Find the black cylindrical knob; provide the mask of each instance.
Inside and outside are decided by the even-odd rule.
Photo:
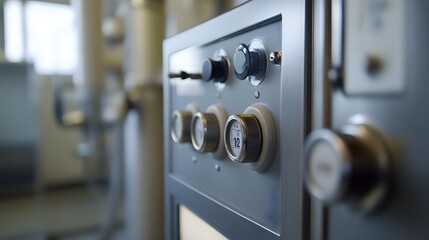
[[[249,75],[251,63],[251,59],[250,52],[246,44],[240,44],[237,48],[235,53],[234,56],[233,62],[234,66],[234,72],[237,78],[243,80]]]
[[[214,59],[207,58],[203,61],[202,72],[202,80],[204,81],[208,81],[213,80],[216,82],[220,82],[224,83],[226,81],[228,73],[227,62],[223,57],[218,60],[212,60]]]

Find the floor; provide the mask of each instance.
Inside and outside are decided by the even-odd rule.
[[[22,240],[57,239],[78,240],[97,239],[99,223],[106,206],[105,198],[92,194],[87,187],[75,187],[73,188],[49,191],[44,193],[28,196],[5,199],[0,199],[0,240]],[[114,239],[122,239],[122,231],[118,231],[115,235]]]

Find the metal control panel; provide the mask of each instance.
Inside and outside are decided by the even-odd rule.
[[[301,1],[269,1],[270,7],[266,6],[266,1],[252,1],[215,19],[168,39],[164,43],[164,130],[167,225],[167,239],[178,239],[180,207],[185,207],[208,223],[228,239],[283,239],[288,236],[295,240],[301,237],[304,218],[303,210],[304,194],[300,166],[305,128],[305,111],[304,96],[305,92],[304,31],[304,6]]]
[[[247,217],[252,217],[255,222],[268,227],[274,231],[279,231],[280,225],[280,191],[280,170],[278,166],[281,154],[275,153],[277,147],[276,140],[281,138],[277,134],[276,127],[281,123],[280,108],[280,101],[281,69],[279,65],[271,64],[265,54],[259,61],[265,61],[266,69],[259,74],[265,78],[257,87],[253,86],[247,76],[240,80],[234,74],[237,58],[241,58],[240,44],[248,45],[257,40],[266,52],[281,51],[281,19],[274,19],[253,29],[248,27],[244,32],[220,41],[184,49],[170,55],[170,72],[178,72],[183,71],[201,73],[205,59],[215,59],[217,53],[223,52],[227,71],[221,71],[225,75],[229,73],[225,82],[205,81],[201,79],[190,79],[170,78],[170,86],[172,99],[170,107],[172,111],[186,112],[189,104],[194,105],[197,111],[193,112],[191,119],[180,121],[174,114],[171,118],[170,127],[174,132],[186,127],[191,140],[171,144],[170,159],[171,174],[178,180]],[[253,105],[259,106],[265,110],[271,119],[257,118],[257,116],[249,113],[246,117],[253,119],[253,123],[248,123],[239,129],[233,125],[228,133],[224,125],[230,125],[229,117],[239,114],[246,114],[245,110]],[[259,164],[258,158],[262,151],[266,151],[262,145],[262,137],[266,142],[272,135],[274,140],[264,147],[269,148],[271,155],[260,160],[271,162],[256,171],[252,166]],[[228,158],[228,154],[246,155],[251,158],[248,162],[242,161],[232,161]],[[261,127],[267,124],[272,124],[271,129],[262,136]],[[259,63],[254,66],[244,66],[249,68],[248,72],[257,71],[251,68],[259,67]],[[176,133],[168,137],[173,141]],[[246,141],[244,137],[244,132],[248,132]],[[242,62],[240,68],[247,63]]]

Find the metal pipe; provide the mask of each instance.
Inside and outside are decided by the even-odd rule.
[[[162,86],[153,86],[143,89],[141,101],[138,109],[129,112],[125,125],[125,215],[126,239],[164,239],[164,202],[163,197],[164,193],[163,188],[163,149],[162,112]]]
[[[104,240],[112,239],[112,237],[115,232],[115,228],[117,224],[120,210],[123,190],[123,180],[124,162],[123,160],[124,156],[123,145],[124,135],[123,122],[122,121],[115,123],[113,128],[112,137],[111,148],[109,156],[109,190],[107,198],[107,205],[105,215],[101,223],[99,239]]]
[[[78,36],[78,51],[77,70],[74,78],[74,82],[80,102],[80,106],[84,113],[87,123],[87,127],[84,132],[84,137],[87,138],[92,154],[91,158],[101,159],[103,153],[102,134],[101,105],[103,94],[105,87],[105,77],[103,57],[102,17],[103,11],[103,0],[73,0],[73,5],[75,10],[76,16]]]
[[[161,73],[162,71],[162,43],[164,36],[165,22],[163,2],[159,1],[132,1],[128,10],[129,15],[126,21],[126,52],[127,59],[125,65],[125,85],[128,90],[145,85],[162,85]]]
[[[83,92],[89,95],[98,96],[104,88],[103,54],[103,40],[101,28],[102,26],[102,0],[93,0],[89,1],[85,0],[74,0],[73,5],[76,12],[76,16],[78,36],[78,52],[77,71],[74,77],[74,82],[79,91]],[[93,101],[92,104],[99,108],[99,101]],[[89,108],[93,106],[88,106]]]
[[[125,54],[126,58],[125,68],[125,85],[135,109],[128,113],[125,123],[125,216],[126,239],[164,239],[164,235],[163,164],[163,126],[162,81],[161,77],[162,67],[162,41],[164,37],[164,9],[162,1],[150,1],[134,0],[129,2],[126,22],[125,49],[129,51]]]

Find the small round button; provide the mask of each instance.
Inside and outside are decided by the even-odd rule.
[[[354,207],[364,212],[368,212],[374,209],[381,203],[385,196],[388,189],[390,166],[390,159],[386,144],[378,131],[370,126],[363,124],[346,124],[340,131],[336,133],[329,130],[318,130],[310,134],[305,143],[305,181],[307,188],[312,195],[324,203],[329,204],[340,202],[352,203]]]
[[[186,112],[174,111],[172,114],[170,125],[171,131],[171,136],[174,142],[179,143],[191,142],[191,139],[190,128],[192,116],[192,112]]]
[[[244,44],[240,44],[236,49],[233,60],[234,72],[236,77],[241,80],[248,79],[252,85],[257,86],[262,82],[265,76],[267,61],[264,45],[263,45],[262,41],[255,39],[248,45]]]
[[[211,152],[216,151],[219,141],[219,124],[216,115],[213,113],[204,113],[198,112],[193,115],[191,122],[191,139],[193,146],[197,151],[202,152]]]
[[[235,74],[238,79],[243,80],[247,78],[249,74],[251,62],[251,58],[249,49],[248,49],[247,45],[243,44],[240,44],[237,48],[235,53],[234,56],[233,61]]]
[[[211,81],[225,83],[227,79],[228,73],[228,65],[227,61],[224,57],[220,57],[216,60],[212,60],[214,59],[207,58],[203,61],[202,70],[202,80],[205,81]]]

